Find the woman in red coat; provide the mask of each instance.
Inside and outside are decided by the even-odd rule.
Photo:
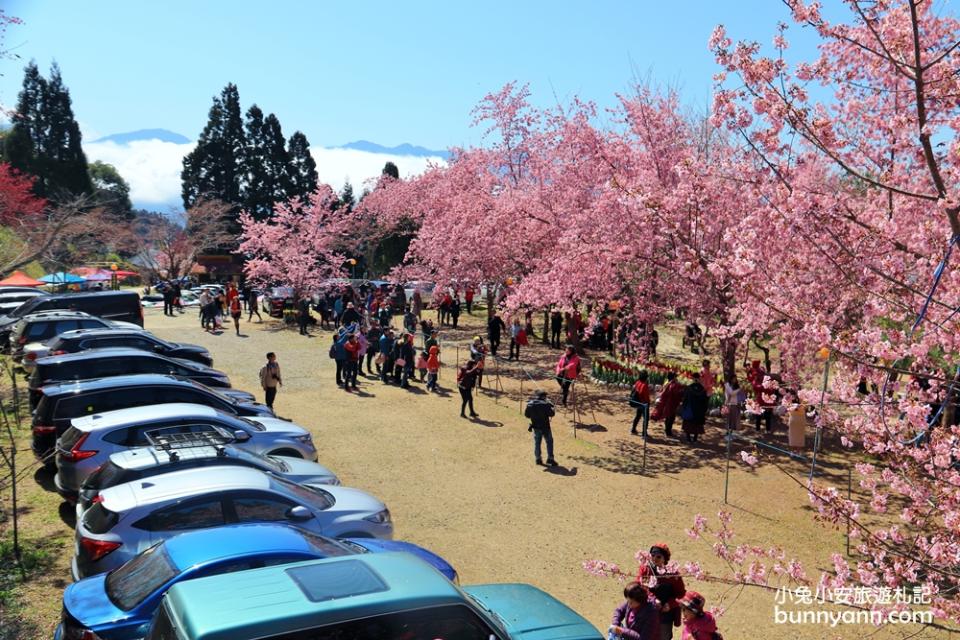
[[[665,434],[668,436],[673,436],[672,429],[683,395],[685,387],[676,380],[676,373],[671,372],[667,374],[667,383],[661,392],[656,404],[653,417],[655,419],[662,419],[664,422]]]
[[[668,570],[666,566],[670,559],[670,549],[666,543],[657,542],[650,549],[650,560],[640,565],[636,579],[641,584],[648,587],[656,599],[660,612],[660,618],[661,640],[672,639],[673,627],[680,627],[681,611],[678,599],[683,597],[685,593],[685,586],[681,576]]]

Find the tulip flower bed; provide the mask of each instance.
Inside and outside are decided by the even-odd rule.
[[[648,361],[632,360],[621,358],[598,357],[594,359],[592,364],[591,379],[596,383],[611,386],[618,386],[624,388],[631,388],[638,378],[640,372],[646,370],[648,377],[648,382],[651,388],[657,388],[665,384],[667,376],[671,372],[675,373],[682,384],[690,384],[693,374],[699,371],[695,366],[654,360]],[[715,408],[722,406],[724,399],[722,389],[722,374],[717,372],[717,383],[718,389],[709,397],[709,408]]]

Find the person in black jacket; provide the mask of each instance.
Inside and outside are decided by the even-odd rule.
[[[297,312],[298,312],[297,316],[300,335],[309,335],[307,329],[310,316],[310,300],[308,296],[302,295],[298,301]]]
[[[496,312],[488,324],[488,335],[490,346],[490,352],[495,357],[500,343],[502,331],[506,329],[506,325],[497,313]]]
[[[703,432],[708,408],[708,398],[706,390],[701,382],[699,373],[692,374],[693,382],[685,388],[680,409],[680,416],[682,420],[682,429],[688,442],[695,442]]]
[[[534,442],[535,464],[544,465],[541,453],[541,441],[546,440],[547,456],[547,465],[554,466],[558,464],[554,458],[553,440],[550,422],[550,418],[555,415],[554,405],[548,400],[546,391],[538,389],[534,391],[532,397],[528,400],[524,414],[531,422],[528,431],[532,431],[534,436]]]
[[[361,318],[359,313],[352,302],[348,302],[344,311],[341,317],[341,323],[345,326],[349,326],[352,324],[360,322]]]

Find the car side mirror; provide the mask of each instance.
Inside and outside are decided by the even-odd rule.
[[[154,350],[158,352],[162,352],[163,351],[163,347],[160,345],[154,345]]]
[[[313,515],[307,508],[299,505],[289,508],[285,514],[288,519],[296,521],[303,521],[311,519]]]
[[[234,430],[234,437],[237,442],[245,442],[251,439],[250,434],[242,430]]]

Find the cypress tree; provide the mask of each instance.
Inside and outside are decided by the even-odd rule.
[[[396,164],[391,161],[387,161],[382,171],[382,175],[389,176],[399,181],[399,170]]]
[[[302,132],[296,131],[290,138],[288,144],[290,190],[287,194],[289,198],[298,197],[305,198],[316,190],[318,185],[318,177],[315,161],[310,153],[308,140]]]
[[[245,168],[243,160],[246,152],[244,134],[237,87],[231,83],[224,88],[219,97],[214,97],[206,125],[199,137],[196,148],[184,158],[182,174],[182,195],[185,208],[190,208],[203,197],[214,198],[236,206],[233,215],[237,213],[242,202],[241,194]]]
[[[22,89],[18,97],[17,111],[13,118],[13,127],[4,142],[4,155],[13,167],[24,173],[35,176],[34,190],[37,195],[57,202],[66,200],[72,196],[92,193],[93,187],[88,173],[87,160],[82,148],[82,137],[74,116],[69,91],[64,85],[59,68],[55,63],[52,67],[50,80],[43,79],[35,63],[31,61],[26,68]]]
[[[347,179],[339,195],[339,200],[340,208],[347,212],[351,212],[356,204],[352,185]]]
[[[280,122],[275,115],[271,113],[265,118],[263,130],[265,143],[265,155],[266,175],[268,176],[267,191],[269,195],[271,205],[287,200],[292,189],[292,182],[290,176],[290,157],[288,153]]]
[[[243,195],[243,207],[258,220],[262,220],[270,216],[273,202],[269,192],[270,179],[267,168],[267,146],[265,138],[263,112],[255,103],[248,110],[246,114],[246,141],[244,158],[245,176]]]

